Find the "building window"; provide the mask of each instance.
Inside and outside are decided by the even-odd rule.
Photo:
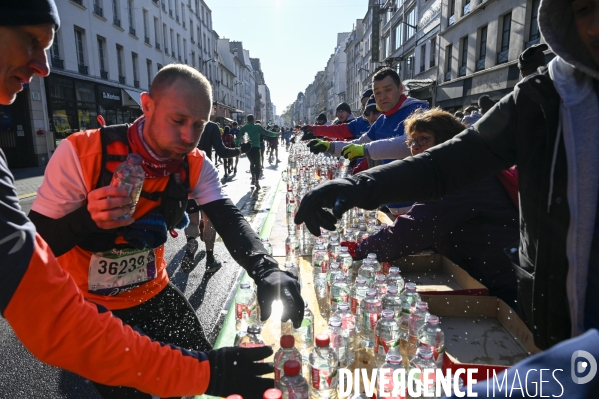
[[[451,72],[452,52],[452,46],[451,44],[446,47],[446,51],[445,56],[446,54],[445,67],[445,79],[443,80],[447,81],[451,80]]]
[[[147,85],[148,89],[150,88],[153,76],[152,65],[152,61],[148,59],[146,59],[147,78]]]
[[[163,67],[163,65],[159,63],[157,63],[157,71],[160,71]]]
[[[388,47],[389,37],[387,36],[388,37],[384,37],[382,43],[382,59],[386,59],[388,55]]]
[[[487,26],[483,26],[480,30],[479,56],[476,65],[476,69],[477,71],[485,69],[485,64],[487,44]]]
[[[411,37],[415,35],[416,31],[416,8],[414,8],[408,13],[407,20],[407,29],[406,40],[411,38]]]
[[[166,24],[163,24],[163,44],[165,53],[169,54],[168,53],[168,36],[167,32],[168,32]]]
[[[113,24],[119,27],[121,26],[120,17],[118,0],[112,0],[113,21]]]
[[[181,54],[181,38],[179,34],[177,34],[177,57],[180,62],[182,59]]]
[[[175,38],[173,29],[170,30],[171,44],[171,55],[174,59],[175,57]]]
[[[436,64],[436,38],[432,38],[430,44],[431,42],[430,49],[430,54],[429,67],[433,68]]]
[[[133,75],[134,87],[139,88],[139,83],[138,64],[138,56],[137,54],[132,52],[132,57]]]
[[[185,28],[185,22],[186,18],[185,11],[185,7],[184,3],[181,3],[181,15],[183,28]]]
[[[93,3],[93,13],[103,18],[103,10],[101,6],[100,0],[94,0]]]
[[[531,46],[540,42],[540,34],[538,24],[538,12],[540,4],[540,0],[533,0],[532,3],[531,16],[529,36],[529,40],[525,46],[527,48]]]
[[[503,63],[508,61],[509,51],[509,46],[511,26],[511,13],[504,15],[502,23],[501,40],[501,45],[500,50],[497,55],[497,64]]]
[[[159,28],[159,23],[158,18],[154,17],[154,23],[155,41],[155,47],[158,49],[160,49],[160,45]]]
[[[196,64],[195,53],[196,52],[192,51],[191,54],[192,67],[195,68],[196,68]]]
[[[123,61],[123,47],[119,45],[116,45],[117,61],[117,65],[119,78],[119,82],[122,84],[126,83],[125,82],[125,77]]]
[[[186,65],[187,63],[187,40],[185,39],[183,39],[183,57],[185,61]]]
[[[406,73],[404,78],[407,79],[412,79],[414,75],[414,68],[415,58],[413,54],[407,58],[406,61]]]
[[[463,8],[463,15],[467,15],[471,10],[471,4],[470,0],[465,0]]]
[[[52,46],[50,48],[50,54],[52,58],[56,58],[58,59],[60,58],[59,41],[58,33],[56,33],[54,39]]]
[[[145,42],[149,44],[150,42],[149,32],[148,21],[148,11],[144,9],[143,10],[143,22],[144,34]]]
[[[395,40],[395,45],[394,49],[396,49],[400,47],[403,43],[403,30],[404,26],[401,20],[400,23],[396,26],[394,30]]]
[[[195,44],[194,35],[194,30],[193,21],[191,18],[189,22],[190,24],[190,37],[192,45],[194,42]]]
[[[426,47],[426,43],[421,46],[420,57],[420,72],[424,72],[425,68]]]
[[[106,79],[108,78],[108,73],[106,69],[105,50],[105,39],[99,36],[98,36],[97,40],[98,48],[99,62],[101,78]]]
[[[81,74],[88,75],[88,67],[86,66],[85,59],[84,45],[85,41],[85,32],[79,28],[74,29],[76,49],[79,73]]]
[[[455,0],[449,0],[449,18],[448,25],[453,25],[455,21]]]
[[[459,72],[459,76],[465,76],[467,71],[468,46],[468,36],[465,37],[461,39],[461,59]]]

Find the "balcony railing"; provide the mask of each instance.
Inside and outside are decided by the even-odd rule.
[[[444,76],[444,80],[446,81],[450,81],[451,79],[451,71],[447,71]]]
[[[525,43],[525,48],[528,48],[532,46],[532,45],[539,44],[540,42],[540,36],[539,36]]]
[[[113,19],[113,25],[114,25],[120,28],[121,27],[121,23],[120,19],[119,19],[115,17]]]
[[[179,16],[177,15],[175,19],[176,19],[176,22],[179,22]]]
[[[123,84],[127,83],[126,82],[125,76],[120,76],[119,74],[119,83]]]
[[[485,58],[481,58],[483,59],[479,59],[476,63],[476,71],[484,70],[486,66],[485,65]]]
[[[426,65],[422,64],[420,66],[420,72],[424,72],[425,68],[425,66]]]
[[[139,80],[134,80],[134,86],[135,88],[139,88],[140,85]]]
[[[83,6],[83,1],[81,0],[70,0],[77,4],[81,6]]]
[[[171,54],[172,58],[177,58],[175,57],[175,53],[173,50]]]
[[[463,15],[468,15],[466,14],[470,13],[471,9],[471,3],[467,3],[469,4],[464,5],[463,10]]]
[[[449,18],[449,23],[448,23],[450,26],[454,24],[455,20],[455,15],[451,15]]]
[[[53,68],[62,69],[64,69],[64,60],[61,59],[53,56],[52,58],[51,56],[51,63]]]
[[[136,32],[135,28],[134,28],[131,26],[129,26],[129,34],[133,36],[136,36]]]
[[[186,28],[186,24],[184,20],[182,23],[182,27],[185,28]]]
[[[169,16],[172,17],[173,15],[172,10],[169,10]]]
[[[164,2],[162,2],[161,5],[162,10],[166,12],[166,7]]]
[[[500,52],[497,54],[497,64],[504,63],[508,61],[508,56],[509,50],[505,50]]]
[[[149,45],[150,45],[150,38],[147,36],[145,36],[145,43]]]
[[[97,5],[94,5],[94,9],[93,10],[94,14],[99,15],[97,16],[103,17],[103,9]]]
[[[431,60],[430,60],[429,64],[429,68],[431,68],[435,66],[435,60],[433,59]]]
[[[80,74],[84,75],[88,75],[89,74],[89,70],[88,66],[87,66],[83,64],[78,64],[78,69]]]
[[[108,79],[108,71],[106,71],[102,69],[100,69],[100,77],[103,79]]]
[[[462,76],[466,76],[467,68],[467,66],[461,66],[459,69],[459,74],[460,78]]]

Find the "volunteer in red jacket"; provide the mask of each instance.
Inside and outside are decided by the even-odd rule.
[[[256,375],[270,371],[266,365],[252,363],[273,354],[269,348],[248,349],[236,348],[225,348],[206,353],[185,350],[151,341],[148,337],[142,336],[113,316],[104,308],[85,300],[72,277],[60,267],[50,248],[40,236],[20,208],[13,177],[8,169],[4,154],[0,149],[0,258],[0,281],[2,288],[0,298],[0,312],[6,319],[23,345],[41,361],[79,374],[86,378],[107,384],[131,386],[161,397],[184,396],[206,393],[217,396],[224,396],[233,393],[259,398],[265,388],[272,385],[272,379],[256,379]],[[4,0],[0,5],[0,105],[10,105],[24,84],[29,82],[34,74],[43,77],[49,74],[46,51],[50,46],[60,22],[54,2],[50,0]]]

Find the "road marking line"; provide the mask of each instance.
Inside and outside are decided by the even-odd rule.
[[[34,193],[30,193],[19,195],[18,198],[19,200],[28,198],[32,197],[37,196],[37,194],[35,191]]]

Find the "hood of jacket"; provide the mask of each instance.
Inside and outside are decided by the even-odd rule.
[[[571,1],[567,0],[541,0],[538,19],[541,33],[552,52],[579,71],[595,79],[599,79],[599,68],[586,48],[579,36],[575,24]]]

